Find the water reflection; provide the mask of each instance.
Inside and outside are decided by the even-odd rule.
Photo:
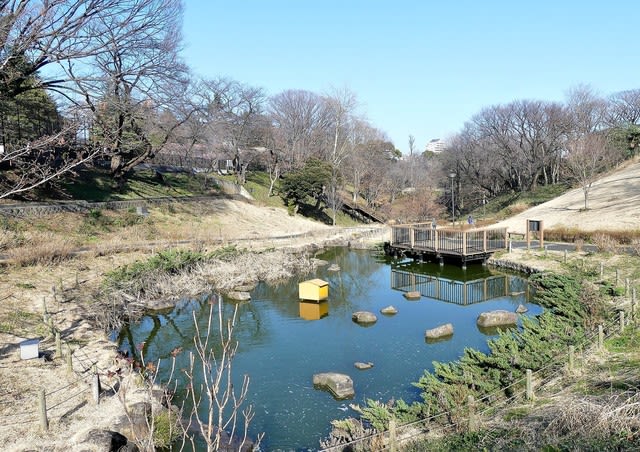
[[[323,318],[327,316],[329,312],[329,305],[328,301],[324,300],[319,302],[307,301],[299,301],[299,307],[300,317],[306,320],[318,320]]]
[[[424,297],[465,306],[471,304],[484,302],[506,296],[512,295],[516,296],[524,294],[528,297],[528,291],[529,285],[525,279],[510,275],[497,275],[469,281],[461,281],[432,275],[397,269],[391,269],[391,288],[405,293],[412,292],[418,292]]]
[[[304,450],[318,447],[318,440],[329,432],[331,420],[355,415],[325,392],[314,389],[312,379],[314,373],[335,372],[348,374],[353,380],[356,393],[353,403],[363,405],[370,398],[385,402],[393,398],[410,401],[419,399],[419,390],[410,383],[418,380],[424,370],[432,369],[434,361],[446,362],[457,359],[467,346],[488,352],[487,337],[476,326],[476,317],[483,311],[498,309],[514,310],[521,303],[530,308],[529,315],[536,315],[541,309],[529,303],[526,280],[478,266],[469,266],[466,272],[453,265],[444,266],[396,260],[365,251],[353,251],[341,248],[330,250],[319,257],[340,267],[340,272],[331,272],[324,266],[312,274],[302,275],[275,285],[260,284],[251,291],[251,302],[238,305],[238,314],[234,335],[240,345],[233,366],[234,377],[251,376],[249,399],[256,412],[249,431],[252,438],[263,431],[266,435],[263,445],[266,450]],[[150,313],[139,322],[116,333],[121,347],[135,353],[143,352],[146,360],[169,362],[175,349],[182,348],[183,352],[177,355],[176,369],[186,368],[196,329],[194,319],[204,332],[209,318],[211,301],[217,301],[218,294],[206,294],[198,298],[181,300],[173,310]],[[318,277],[329,284],[328,301],[319,302],[299,302],[299,282]],[[425,330],[451,322],[456,333],[447,341],[425,343]],[[378,321],[365,329],[352,321],[354,311],[370,311],[377,315]],[[421,302],[407,302],[403,296],[406,290],[416,290],[422,293]],[[375,365],[365,373],[354,368],[355,362],[370,362]],[[236,306],[229,299],[221,304],[227,318]],[[378,315],[382,309],[391,305],[397,308],[395,316]],[[467,302],[457,302],[456,295]]]

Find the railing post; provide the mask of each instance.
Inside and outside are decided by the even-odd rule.
[[[533,400],[533,395],[532,376],[532,370],[530,369],[526,369],[526,399],[529,401]]]
[[[413,250],[414,247],[415,239],[415,231],[413,227],[409,227],[410,242],[410,246]]]
[[[466,257],[467,251],[467,233],[466,231],[462,231],[463,236],[462,251],[463,255],[465,255]]]
[[[483,230],[483,251],[486,252],[487,250],[487,229]]]

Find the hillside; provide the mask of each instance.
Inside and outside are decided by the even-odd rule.
[[[545,228],[574,228],[587,231],[604,230],[633,230],[640,229],[640,159],[628,163],[594,183],[591,188],[589,196],[589,209],[584,211],[584,194],[582,188],[576,188],[554,199],[531,208],[495,225],[507,228],[511,232],[525,233],[526,219],[543,220]]]

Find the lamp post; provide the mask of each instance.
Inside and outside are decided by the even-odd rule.
[[[454,227],[455,225],[455,208],[454,187],[454,180],[456,176],[456,173],[452,172],[448,175],[451,180],[451,189],[452,209],[452,223]]]

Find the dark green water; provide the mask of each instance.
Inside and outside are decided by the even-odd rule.
[[[486,351],[491,334],[478,329],[475,322],[480,312],[497,309],[514,310],[521,302],[530,309],[528,315],[539,314],[541,309],[527,301],[526,280],[478,266],[470,266],[464,271],[453,265],[420,264],[388,260],[370,252],[333,249],[320,257],[340,266],[341,272],[330,273],[325,266],[312,275],[305,275],[274,287],[261,284],[252,292],[252,302],[240,305],[235,335],[240,344],[233,368],[235,376],[250,375],[249,401],[257,412],[250,428],[252,435],[264,431],[263,450],[302,450],[319,448],[319,439],[328,434],[331,420],[356,415],[348,408],[349,403],[363,403],[368,398],[386,401],[392,398],[411,401],[419,399],[419,392],[410,384],[419,378],[424,369],[432,369],[432,362],[456,360],[467,346]],[[142,343],[145,360],[169,362],[173,348],[183,347],[184,352],[177,356],[177,368],[185,367],[195,331],[192,318],[193,311],[203,329],[209,316],[209,295],[197,300],[183,300],[171,311],[149,315],[119,333],[118,340],[121,348],[131,350]],[[306,320],[300,317],[298,282],[312,278],[321,278],[329,283],[328,315],[316,320]],[[353,378],[356,395],[352,401],[335,401],[329,393],[313,388],[312,374],[329,371],[349,374]],[[450,340],[427,344],[424,338],[425,330],[448,322],[453,324],[455,332]],[[373,326],[363,327],[351,321],[352,312],[361,310],[372,311],[379,319]],[[415,302],[405,299],[403,290],[418,290],[427,295]],[[394,316],[384,316],[378,311],[389,304],[400,311]],[[353,366],[356,361],[373,362],[374,368],[359,371]],[[225,303],[225,310],[232,311],[232,303]]]

